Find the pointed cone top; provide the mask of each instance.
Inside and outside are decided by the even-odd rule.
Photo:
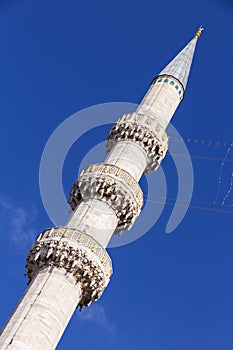
[[[200,36],[204,28],[200,27],[196,33],[194,37],[184,48],[160,73],[159,76],[162,75],[168,75],[172,76],[178,80],[179,80],[185,90],[187,83],[191,66],[195,49],[197,41],[197,40]]]

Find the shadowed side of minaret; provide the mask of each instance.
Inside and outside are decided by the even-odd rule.
[[[26,271],[29,281],[29,286],[2,332],[0,339],[0,350],[51,350],[56,347],[71,317],[77,306],[81,308],[89,305],[100,297],[108,284],[112,273],[112,262],[105,249],[113,234],[120,234],[124,231],[130,229],[139,215],[143,204],[143,194],[138,182],[144,172],[149,173],[158,168],[167,151],[168,143],[166,128],[176,109],[183,98],[195,48],[197,39],[203,29],[201,27],[192,40],[164,69],[153,81],[146,95],[135,112],[124,115],[116,122],[109,134],[107,141],[107,150],[109,154],[104,163],[91,165],[83,170],[71,189],[69,200],[73,213],[64,226],[48,229],[39,235],[28,254],[26,265]]]

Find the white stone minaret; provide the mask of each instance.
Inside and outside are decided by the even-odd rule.
[[[107,148],[109,155],[104,163],[91,165],[82,171],[72,188],[69,199],[73,214],[64,226],[48,229],[39,235],[28,254],[26,265],[26,271],[29,281],[29,286],[1,333],[0,342],[0,350],[51,350],[55,348],[77,306],[81,308],[89,305],[100,297],[109,282],[112,271],[111,260],[105,249],[113,234],[120,233],[131,228],[141,209],[143,202],[143,194],[138,182],[143,173],[149,173],[158,168],[167,151],[168,145],[168,138],[165,130],[184,94],[188,78],[196,43],[203,29],[200,28],[193,39],[189,43],[163,70],[152,82],[148,91],[138,108],[134,113],[123,115],[115,124],[109,134],[107,142]]]

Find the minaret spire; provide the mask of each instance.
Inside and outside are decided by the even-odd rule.
[[[182,85],[185,91],[186,87],[192,62],[194,54],[197,41],[201,34],[204,29],[202,26],[201,26],[196,33],[194,37],[184,48],[159,74],[159,76],[168,75],[173,77],[177,79]]]

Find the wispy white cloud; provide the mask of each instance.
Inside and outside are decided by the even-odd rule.
[[[84,308],[81,313],[80,311],[79,318],[83,321],[88,321],[97,325],[103,330],[107,332],[109,335],[114,336],[116,332],[116,327],[114,323],[115,322],[110,321],[106,313],[105,308],[101,305],[93,303],[90,307],[91,308]]]
[[[21,247],[25,246],[30,242],[31,243],[35,234],[35,230],[33,229],[32,224],[35,220],[37,213],[36,208],[31,208],[27,209],[22,207],[17,207],[13,202],[6,198],[0,197],[0,224],[3,232],[7,232],[10,238],[16,243],[21,245]]]

